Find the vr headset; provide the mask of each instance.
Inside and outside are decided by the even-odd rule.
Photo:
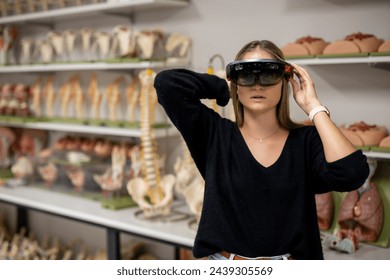
[[[280,60],[266,59],[252,59],[248,60],[235,61],[230,63],[226,66],[226,71],[227,79],[240,86],[249,87],[258,84],[265,87],[270,86],[276,85],[283,77],[288,80],[293,76],[293,67],[286,62]]]

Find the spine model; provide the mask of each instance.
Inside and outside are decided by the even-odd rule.
[[[170,205],[173,199],[173,189],[176,178],[172,175],[167,175],[161,178],[160,172],[156,138],[154,132],[151,127],[151,115],[150,111],[155,95],[153,84],[155,74],[151,69],[140,72],[139,77],[141,84],[141,94],[140,98],[141,112],[141,120],[140,125],[141,127],[142,171],[143,178],[135,178],[129,181],[127,185],[127,189],[134,200],[144,212],[145,216],[149,217],[161,215],[166,215],[170,213]]]

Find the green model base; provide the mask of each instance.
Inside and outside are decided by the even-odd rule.
[[[380,247],[388,248],[390,245],[390,162],[380,162],[372,179],[372,181],[376,186],[380,194],[382,199],[384,215],[383,218],[383,225],[380,234],[378,238],[375,242],[363,242],[365,243]],[[340,206],[342,201],[345,197],[346,193],[333,192],[333,194],[335,209],[333,222],[330,228],[326,231],[332,234],[336,234],[340,229],[337,218],[339,214]]]

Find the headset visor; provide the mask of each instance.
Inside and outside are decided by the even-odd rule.
[[[263,60],[247,60],[235,61],[227,65],[226,68],[227,79],[233,81],[236,85],[249,87],[258,84],[262,86],[269,86],[276,85],[283,77],[289,79],[293,74],[293,67],[286,62],[278,60],[265,59]]]

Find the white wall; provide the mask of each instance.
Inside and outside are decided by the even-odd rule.
[[[247,0],[240,1],[232,0],[192,0],[188,8],[182,9],[153,11],[135,16],[136,25],[143,28],[154,28],[159,27],[168,32],[178,31],[187,34],[193,38],[193,68],[198,71],[205,71],[210,57],[214,54],[219,53],[225,58],[226,63],[234,59],[235,54],[248,41],[256,39],[267,39],[273,41],[280,46],[304,36],[320,37],[330,42],[341,39],[347,35],[356,32],[371,33],[382,39],[390,40],[390,0],[375,0],[371,1],[357,0],[277,0],[269,1]],[[364,64],[351,65],[313,66],[308,68],[316,84],[318,95],[323,104],[331,109],[332,119],[338,124],[350,124],[356,121],[364,121],[371,124],[385,125],[390,130],[390,71],[376,69]],[[292,114],[298,121],[306,117],[297,106],[292,104]]]

